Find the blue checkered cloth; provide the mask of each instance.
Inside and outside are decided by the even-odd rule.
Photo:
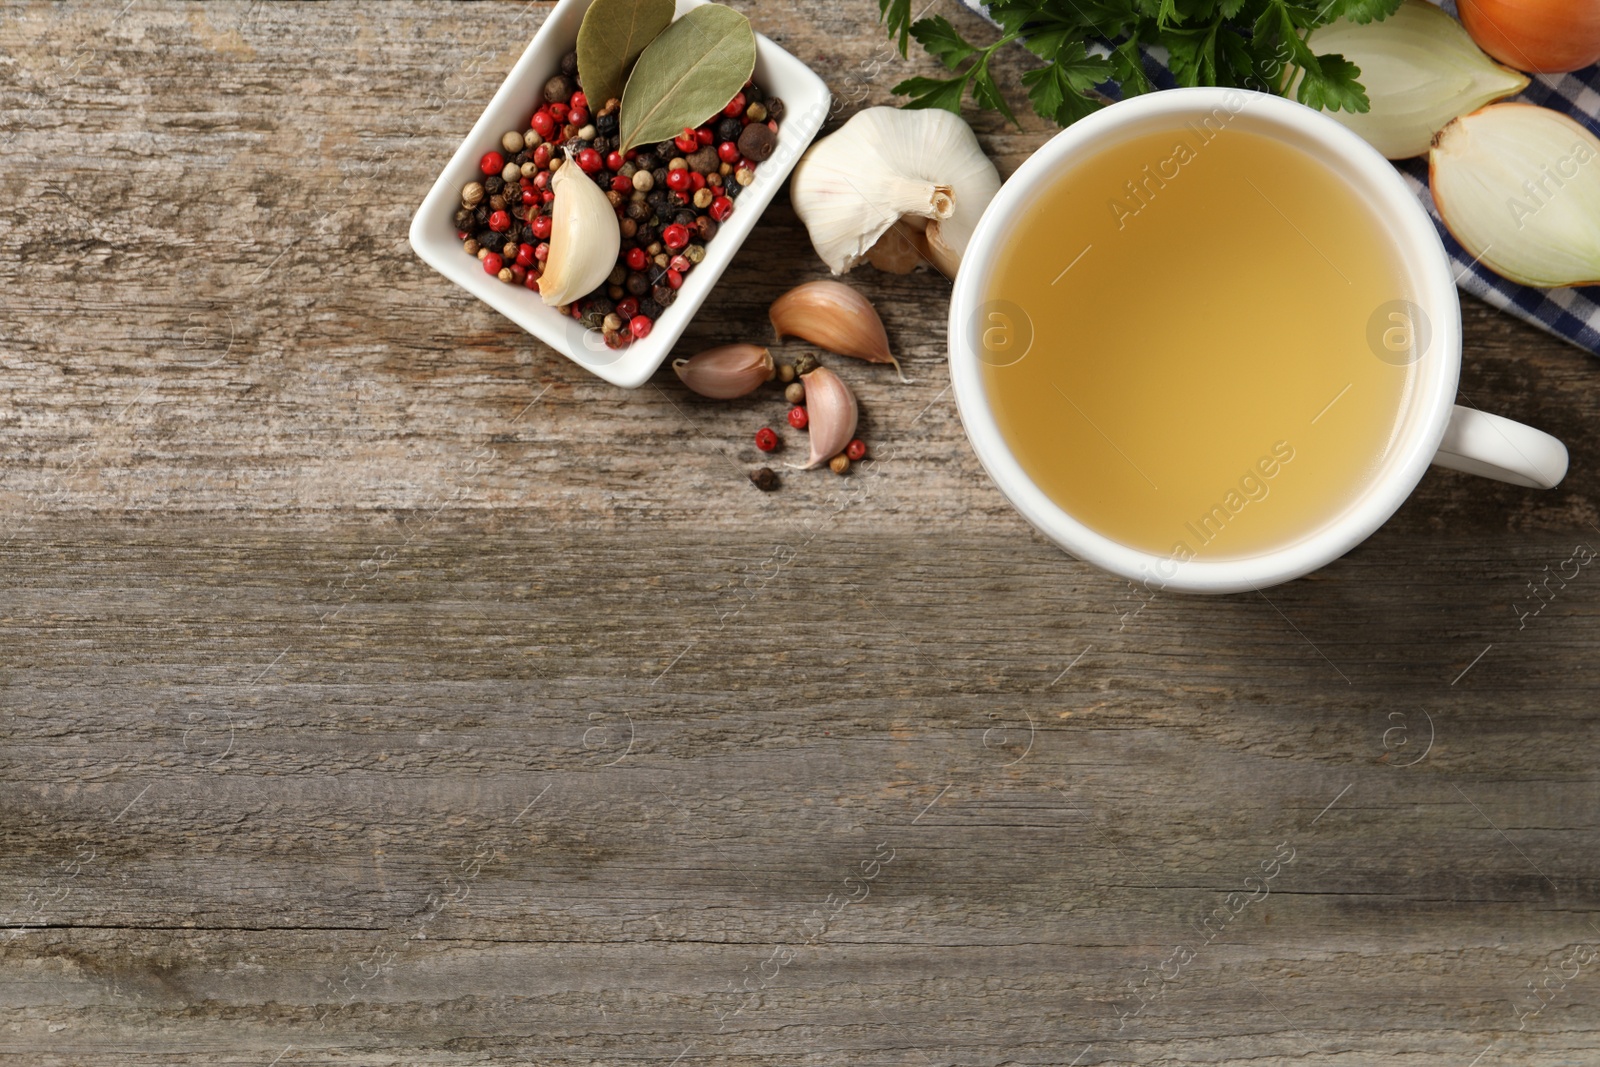
[[[1456,273],[1460,289],[1594,354],[1600,354],[1600,286],[1563,289],[1538,289],[1517,284],[1502,278],[1468,254],[1445,227],[1436,210],[1429,189],[1426,159],[1413,159],[1395,164],[1437,226]],[[1571,74],[1534,75],[1527,91],[1512,99],[1557,110],[1570,116],[1600,137],[1600,64]],[[1146,51],[1143,64],[1152,84],[1161,90],[1178,86],[1163,60],[1163,51]],[[987,19],[984,5],[975,0],[961,0],[968,7]],[[1433,0],[1454,16],[1455,0]],[[1115,85],[1100,87],[1108,95],[1116,97]]]

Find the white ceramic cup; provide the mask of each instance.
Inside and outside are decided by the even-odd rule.
[[[1003,493],[1034,526],[1076,557],[1155,589],[1205,593],[1239,592],[1285,582],[1332,562],[1373,533],[1412,492],[1430,463],[1524,486],[1551,489],[1567,472],[1568,454],[1560,440],[1514,421],[1455,405],[1462,352],[1460,309],[1450,261],[1431,220],[1389,161],[1343,126],[1319,112],[1279,97],[1233,89],[1189,88],[1146,94],[1103,108],[1060,133],[1031,156],[1005,183],[976,228],[955,282],[948,323],[951,379],[960,415],[977,456]],[[1129,547],[1089,528],[1045,495],[1029,478],[1008,448],[987,402],[981,369],[995,348],[986,345],[984,331],[1008,327],[985,302],[993,265],[1027,206],[1075,161],[1137,135],[1178,129],[1211,118],[1298,147],[1344,178],[1379,214],[1405,256],[1416,286],[1421,336],[1404,361],[1416,363],[1413,397],[1400,413],[1394,445],[1362,494],[1337,516],[1293,542],[1252,557],[1215,561],[1166,557]]]

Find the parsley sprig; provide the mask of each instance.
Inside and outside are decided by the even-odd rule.
[[[1066,127],[1104,104],[1094,87],[1112,81],[1125,96],[1152,90],[1143,68],[1141,46],[1164,45],[1172,72],[1181,86],[1209,85],[1285,93],[1292,88],[1298,101],[1315,108],[1366,113],[1370,105],[1357,66],[1339,54],[1315,54],[1305,39],[1312,29],[1343,17],[1362,24],[1389,16],[1402,0],[990,0],[989,13],[1003,31],[995,42],[981,47],[968,42],[947,19],[939,16],[912,21],[911,0],[879,0],[881,17],[904,57],[912,37],[954,74],[949,78],[911,77],[891,90],[910,97],[907,108],[936,107],[958,112],[967,91],[979,106],[998,111],[1015,123],[1017,118],[996,84],[989,66],[996,51],[1016,40],[1046,63],[1021,75],[1035,112]],[[1095,43],[1110,47],[1107,55],[1089,54]]]

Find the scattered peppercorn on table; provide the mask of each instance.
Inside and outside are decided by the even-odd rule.
[[[644,388],[623,392],[558,356],[416,260],[404,243],[408,218],[549,5],[139,3],[0,7],[3,224],[0,620],[3,1064],[1080,1064],[1187,1062],[1318,1065],[1596,1062],[1600,1054],[1594,746],[1600,722],[1596,371],[1588,356],[1469,301],[1464,400],[1546,427],[1573,448],[1568,481],[1544,496],[1437,470],[1384,529],[1342,561],[1264,597],[1153,598],[1067,557],[1033,534],[983,475],[962,434],[943,362],[947,283],[931,272],[849,276],[879,311],[910,385],[886,365],[849,364],[866,449],[840,478],[821,470],[766,493],[753,473],[805,460],[776,383],[762,400],[706,400],[664,366]],[[842,119],[937,64],[887,45],[872,0],[734,3],[757,27],[830,80]],[[677,355],[758,340],[789,368],[818,353],[800,340],[771,341],[766,309],[782,292],[829,275],[781,194],[689,327]],[[1021,127],[970,112],[981,143],[1006,175],[1053,133],[1020,106]],[[1027,56],[1006,48],[989,59],[1001,87],[1015,91]],[[985,29],[953,6],[944,11],[974,40]]]

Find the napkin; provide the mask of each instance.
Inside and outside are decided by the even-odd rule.
[[[1594,354],[1600,355],[1600,286],[1562,289],[1541,289],[1521,285],[1500,277],[1464,250],[1445,227],[1436,210],[1428,186],[1426,158],[1397,162],[1396,166],[1434,222],[1449,255],[1461,290]],[[1528,90],[1510,99],[1555,109],[1568,115],[1600,137],[1600,64],[1571,74],[1532,75]],[[1163,49],[1147,49],[1143,63],[1151,82],[1159,89],[1175,88],[1177,83],[1165,65]],[[976,0],[961,0],[969,8],[987,19],[986,6]],[[1455,0],[1445,0],[1437,5],[1455,16]],[[1118,94],[1112,84],[1100,88],[1113,99]]]

